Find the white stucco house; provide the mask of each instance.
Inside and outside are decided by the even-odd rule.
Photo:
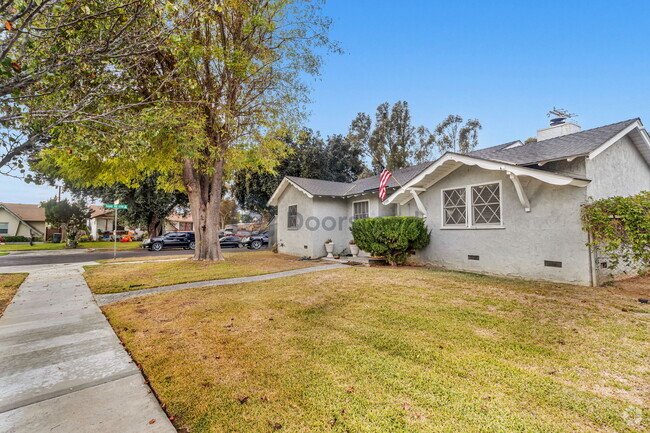
[[[5,236],[22,236],[28,238],[31,236],[43,238],[46,234],[45,210],[38,205],[32,204],[0,203],[0,237]]]
[[[351,238],[350,223],[354,218],[407,215],[424,217],[431,232],[431,243],[415,256],[418,261],[452,269],[595,286],[609,275],[618,272],[608,265],[606,257],[600,257],[587,246],[588,234],[581,229],[580,206],[590,199],[630,195],[650,189],[650,138],[639,118],[582,131],[574,123],[563,123],[537,131],[537,142],[525,144],[515,141],[465,154],[447,153],[435,161],[395,171],[394,175],[402,186],[391,179],[388,197],[382,203],[378,197],[379,176],[346,183],[289,177],[284,178],[269,201],[270,205],[277,206],[277,242],[279,252],[303,256],[320,257],[325,255],[324,241],[331,238],[336,244],[335,251],[345,253]]]

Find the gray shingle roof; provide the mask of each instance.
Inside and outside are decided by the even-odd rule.
[[[587,155],[612,138],[629,126],[640,119],[636,118],[612,124],[533,143],[523,144],[518,140],[491,147],[470,152],[467,156],[516,165],[530,165],[542,162]],[[369,191],[377,190],[379,186],[379,175],[348,183],[336,182],[287,176],[288,179],[308,192],[317,196],[332,196],[347,197]],[[393,171],[393,177],[397,179],[403,186],[434,162],[427,162]],[[398,187],[398,183],[392,177],[388,184],[389,189]]]
[[[470,152],[468,156],[505,162],[517,165],[524,165],[585,155],[590,153],[639,119],[636,118],[600,127],[561,136],[546,140],[530,143],[508,149],[506,148],[514,142]]]
[[[350,188],[352,184],[341,182],[337,182],[315,179],[303,178],[291,176],[287,176],[285,177],[308,192],[314,195],[339,196],[345,196],[345,194]]]
[[[399,186],[393,177],[397,178],[400,184],[404,185],[427,167],[433,163],[431,162],[423,163],[397,170],[392,171],[392,176],[387,185],[389,187],[397,187]],[[379,175],[368,177],[369,178],[360,179],[352,183],[352,187],[347,193],[347,195],[358,194],[367,191],[378,190],[379,186]]]
[[[288,176],[288,179],[308,192],[314,195],[327,196],[338,196],[342,197],[354,195],[369,191],[377,190],[379,187],[379,174],[368,178],[360,179],[351,183],[337,182]],[[424,163],[393,171],[392,174],[402,185],[405,184],[431,164],[431,162]],[[398,185],[395,179],[391,178],[388,183],[388,187],[397,187]]]

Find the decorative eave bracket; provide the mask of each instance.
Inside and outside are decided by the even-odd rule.
[[[423,191],[426,189],[422,188],[412,187],[408,189],[416,203],[418,210],[422,213],[424,218],[426,218],[428,214],[426,207],[424,205],[420,199],[418,193],[419,191]]]
[[[507,173],[509,176],[515,188],[518,197],[521,204],[524,208],[525,212],[530,212],[531,208],[529,200],[523,187],[517,175],[513,173],[508,171]]]

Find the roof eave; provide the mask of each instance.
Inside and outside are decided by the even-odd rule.
[[[589,180],[576,178],[555,173],[502,162],[493,161],[461,154],[447,152],[434,163],[421,173],[395,192],[382,203],[386,205],[396,202],[403,204],[409,201],[412,197],[408,190],[415,187],[428,189],[440,180],[462,165],[477,166],[484,169],[495,171],[503,171],[518,176],[527,176],[535,178],[543,182],[559,186],[569,185],[579,187],[584,187],[589,184]],[[426,180],[426,178],[447,163],[451,169],[448,173],[444,174],[440,179],[436,180],[425,186],[418,185]]]
[[[594,158],[627,135],[637,131],[638,135],[632,134],[631,139],[645,160],[648,165],[650,165],[650,139],[646,130],[640,119],[638,117],[633,123],[612,137],[600,146],[588,154],[589,160]]]
[[[286,188],[287,186],[291,185],[306,195],[311,198],[315,197],[311,193],[294,182],[285,176],[274,192],[267,203],[268,206],[278,206],[278,201],[280,197]]]

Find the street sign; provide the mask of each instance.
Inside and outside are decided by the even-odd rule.
[[[118,204],[119,205],[113,204],[104,204],[104,207],[107,209],[128,209],[128,205],[124,205]]]

